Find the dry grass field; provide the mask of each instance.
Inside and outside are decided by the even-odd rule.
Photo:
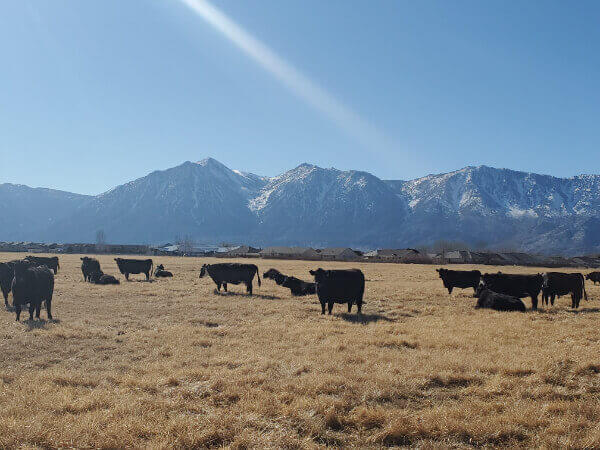
[[[61,256],[53,305],[54,321],[15,321],[14,312],[0,310],[0,447],[243,447],[280,448],[416,446],[424,448],[471,447],[600,447],[600,286],[587,285],[590,301],[577,311],[570,310],[570,299],[563,298],[553,307],[525,313],[505,313],[475,309],[471,289],[448,295],[432,266],[256,260],[261,272],[271,267],[310,280],[308,270],[317,266],[331,268],[360,267],[367,278],[363,318],[345,313],[346,305],[335,305],[333,316],[322,316],[315,296],[296,299],[267,279],[251,298],[243,294],[244,286],[231,286],[229,295],[217,295],[211,279],[198,279],[199,267],[209,259],[153,258],[175,273],[175,278],[144,282],[140,275],[125,283],[111,256],[99,256],[104,272],[119,276],[121,286],[95,286],[83,282],[78,255]],[[513,268],[511,272],[537,272],[543,269]],[[0,254],[0,262],[15,258],[16,254]]]

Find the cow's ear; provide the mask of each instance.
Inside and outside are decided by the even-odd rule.
[[[436,272],[440,273],[441,270],[440,269],[436,269]]]

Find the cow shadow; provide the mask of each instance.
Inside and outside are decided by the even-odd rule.
[[[395,322],[395,320],[387,316],[380,314],[366,314],[346,313],[342,313],[338,315],[344,320],[351,323],[367,324],[371,323],[375,323],[380,321],[387,322]]]
[[[145,279],[133,279],[125,280],[125,282],[131,282],[148,283],[152,283],[156,282],[156,280],[152,278],[147,280]]]
[[[220,292],[215,289],[214,292],[215,295],[225,297],[230,296],[239,297],[254,298],[268,300],[281,300],[281,297],[273,295],[259,294],[254,293],[250,294],[243,292],[237,292],[233,291],[225,292]]]
[[[585,308],[584,306],[584,308],[576,309],[570,309],[566,311],[573,314],[598,313],[600,312],[600,307]]]
[[[20,321],[22,323],[27,326],[27,331],[31,331],[39,329],[43,329],[43,330],[47,329],[47,325],[52,324],[58,324],[61,322],[59,319],[55,319],[49,320],[40,318],[36,320],[37,319],[32,320],[28,319]]]

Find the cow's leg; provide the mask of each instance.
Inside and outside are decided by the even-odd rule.
[[[552,294],[550,299],[551,301],[551,305],[554,306],[555,300],[555,296],[556,298],[555,294]]]
[[[362,304],[362,300],[358,300],[360,301],[357,301],[357,310],[358,308],[357,314],[361,315]]]
[[[55,275],[57,274],[57,270],[58,270],[56,266],[53,270]]]
[[[3,294],[5,305],[7,307],[9,307],[8,298],[8,292],[7,292],[3,290],[2,292]]]
[[[47,300],[46,299],[45,305],[46,303],[46,307],[48,320],[52,320],[51,307],[51,299]]]
[[[36,317],[39,321],[40,318],[41,306],[41,301],[36,304]]]
[[[227,290],[227,283],[223,283],[223,287],[225,292],[229,292]]]
[[[449,287],[447,288],[450,295],[452,294],[453,288],[454,287]]]
[[[537,310],[538,306],[538,297],[537,295],[533,295],[531,296],[532,302],[532,308],[533,310]]]
[[[127,281],[129,281],[129,273],[127,272],[124,274]]]
[[[221,283],[216,283],[217,287],[217,291],[220,292],[221,287]]]
[[[20,304],[16,304],[13,300],[14,305],[15,303],[16,320],[17,321],[19,321],[20,320],[21,306]]]
[[[246,282],[247,293],[250,295],[252,295],[253,291],[252,283],[251,281],[247,283]]]
[[[328,314],[330,315],[332,314],[332,310],[333,308],[334,302],[328,302]]]
[[[150,273],[148,270],[146,273],[145,271],[146,279],[148,282],[150,278]]]
[[[348,313],[352,312],[351,311],[352,306],[352,302],[348,302]]]
[[[321,302],[322,311],[322,315],[326,314],[325,313],[325,302],[321,301],[320,304]]]
[[[33,315],[35,307],[34,303],[32,302],[30,302],[29,310],[30,318],[29,320],[32,321],[34,320]]]

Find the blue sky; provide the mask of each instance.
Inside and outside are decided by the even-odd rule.
[[[285,84],[180,0],[5,0],[0,3],[0,180],[94,194],[153,171],[212,156],[230,167],[273,176],[304,162],[344,169],[364,169],[382,178],[407,179],[479,164],[564,176],[600,172],[600,26],[600,2],[435,1],[265,0],[213,0],[211,4],[300,75],[343,112],[341,121]]]

